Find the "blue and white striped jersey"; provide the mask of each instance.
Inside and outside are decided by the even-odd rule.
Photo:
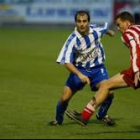
[[[89,34],[86,36],[82,36],[77,30],[77,28],[75,28],[74,32],[70,35],[64,44],[56,61],[58,63],[62,64],[69,63],[73,63],[75,66],[87,68],[88,69],[103,63],[105,59],[105,56],[102,43],[101,42],[101,37],[107,32],[108,24],[109,23],[106,23],[102,26],[90,25],[90,27]]]

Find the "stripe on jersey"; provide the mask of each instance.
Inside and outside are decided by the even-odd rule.
[[[93,37],[96,39],[94,40],[98,39],[98,34],[95,30],[93,33]]]
[[[71,45],[73,46],[75,42],[74,41],[74,40],[76,36],[74,33],[71,35],[70,35],[62,48],[56,62],[63,64],[70,60],[70,55],[69,56],[69,57],[65,55],[69,53],[71,54],[72,52],[72,46],[71,48],[67,48]],[[69,59],[69,60],[66,60],[66,58]]]
[[[128,29],[126,33],[128,32],[128,34],[129,32],[131,36],[135,38],[135,41],[139,44],[140,44],[139,35],[140,37],[140,33],[137,29],[136,31],[136,28],[130,28],[132,29]]]
[[[84,39],[86,43],[86,48],[89,48],[91,44],[89,37],[90,36],[85,36]]]
[[[90,27],[90,31],[88,36],[82,37],[78,31],[76,30],[75,29],[74,33],[69,36],[61,50],[61,51],[58,57],[57,62],[62,64],[67,63],[73,63],[77,66],[79,66],[87,68],[93,67],[99,64],[102,64],[105,58],[105,53],[104,55],[103,47],[100,41],[100,40],[102,36],[102,32],[104,35],[105,31],[106,26],[107,27],[106,25],[102,27]]]
[[[131,45],[128,46],[130,47],[132,59],[131,60],[134,73],[135,72],[139,70],[138,65],[139,62],[137,61],[139,61],[138,58],[139,60],[138,56],[140,52],[138,51],[140,48],[140,26],[133,25],[128,29],[127,29],[123,36],[124,40]]]
[[[136,51],[137,51],[136,48],[136,42],[133,40],[130,41],[130,45],[131,49],[130,47],[131,51],[133,57],[132,62],[133,71],[137,71],[138,69],[136,62],[137,58]],[[128,33],[128,36],[127,34],[128,38],[131,37]],[[133,47],[132,48],[132,46],[133,46]]]

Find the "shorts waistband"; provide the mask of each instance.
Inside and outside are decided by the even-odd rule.
[[[99,65],[87,68],[83,67],[78,67],[76,68],[81,68],[86,70],[88,72],[93,71],[91,70],[96,69],[100,67],[104,67],[104,64],[99,64]]]

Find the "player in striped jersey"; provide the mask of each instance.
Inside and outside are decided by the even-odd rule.
[[[108,30],[108,25],[106,22],[103,26],[91,25],[89,24],[90,20],[90,16],[88,12],[89,11],[82,10],[77,12],[75,16],[75,20],[76,26],[74,31],[68,38],[64,44],[57,59],[57,63],[65,65],[65,66],[70,72],[70,74],[67,80],[61,97],[57,104],[56,111],[56,115],[55,120],[49,123],[51,125],[61,125],[63,121],[64,114],[68,106],[69,101],[76,92],[82,89],[87,84],[91,85],[90,86],[92,91],[94,91],[98,89],[100,85],[108,79],[108,74],[106,69],[104,65],[105,56],[102,43],[101,42],[101,37],[105,34],[107,34],[111,36],[114,36],[114,32],[112,30]],[[113,98],[111,94],[107,99],[101,106],[98,113],[98,119],[103,120],[107,117],[108,121],[107,122],[108,125],[114,125],[115,123],[112,119],[107,116],[107,112],[112,102]]]
[[[96,93],[92,99],[87,105],[80,116],[76,115],[75,112],[70,112],[71,117],[80,124],[82,125],[86,125],[93,114],[100,104],[105,101],[108,96],[109,95],[110,95],[109,91],[112,90],[120,88],[132,87],[132,88],[136,89],[140,88],[140,25],[137,25],[135,24],[133,15],[130,13],[125,11],[117,15],[115,19],[116,25],[118,26],[118,30],[122,33],[122,39],[123,43],[127,46],[130,51],[130,60],[131,58],[130,68],[127,69],[122,71],[116,75],[109,79],[100,86],[99,89]]]

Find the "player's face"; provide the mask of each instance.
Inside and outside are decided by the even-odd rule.
[[[122,33],[123,33],[127,30],[125,29],[129,29],[127,28],[131,25],[130,24],[128,21],[124,21],[119,18],[116,20],[116,24],[118,28],[118,30]]]
[[[88,34],[89,30],[89,25],[88,16],[85,14],[78,14],[77,17],[76,23],[77,29],[80,34],[84,35]]]

